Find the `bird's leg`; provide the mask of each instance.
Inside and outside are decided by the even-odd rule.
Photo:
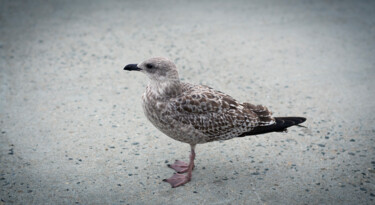
[[[168,164],[167,166],[172,169],[173,169],[178,173],[185,173],[187,172],[189,168],[189,164],[185,162],[178,160],[176,160],[174,164]],[[190,159],[191,161],[192,154],[190,155]],[[195,166],[193,162],[193,170]]]
[[[171,183],[172,188],[174,188],[182,185],[185,184],[191,180],[192,176],[192,171],[194,167],[195,151],[195,145],[191,145],[191,148],[190,161],[188,165],[186,170],[182,170],[185,172],[187,172],[187,175],[176,173],[172,175],[172,177],[162,180],[169,183],[170,185]],[[174,169],[177,171],[174,167],[173,169]],[[175,163],[176,165],[176,162]]]
[[[176,160],[174,164],[168,164],[168,167],[175,170],[176,172],[181,173],[186,173],[188,170],[189,164],[185,162],[178,160]]]

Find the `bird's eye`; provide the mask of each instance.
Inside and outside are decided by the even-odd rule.
[[[153,65],[151,64],[146,64],[146,66],[148,69],[152,69],[153,67]]]

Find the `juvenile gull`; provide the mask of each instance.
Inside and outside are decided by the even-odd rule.
[[[220,140],[224,140],[251,135],[256,135],[271,132],[284,132],[289,126],[297,125],[307,120],[302,117],[272,117],[272,114],[265,106],[239,102],[230,96],[204,85],[196,85],[180,82],[176,66],[173,62],[165,58],[158,57],[146,60],[139,64],[130,64],[125,66],[124,70],[133,71],[139,71],[147,75],[151,79],[142,97],[144,113],[154,126],[168,136],[179,141],[190,144],[191,148],[190,162],[188,163],[176,160],[174,164],[168,166],[177,172],[167,179],[162,180],[169,183],[173,188],[184,184],[190,181],[192,177],[192,171],[194,167],[195,151],[195,145]]]

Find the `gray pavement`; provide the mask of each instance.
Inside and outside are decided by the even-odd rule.
[[[317,204],[374,204],[375,194],[375,114],[375,1],[141,1],[19,1],[1,0],[0,5],[0,204]],[[122,70],[125,64],[138,62],[153,56],[165,56],[177,63],[182,80],[208,85],[231,95],[239,100],[268,106],[276,116],[306,116],[306,128],[293,128],[287,133],[262,135],[206,144],[197,146],[197,159],[192,181],[185,186],[174,189],[160,180],[171,176],[172,171],[165,165],[177,159],[188,160],[189,146],[168,138],[151,125],[144,116],[141,106],[141,96],[147,84],[147,77],[138,73],[129,73]]]

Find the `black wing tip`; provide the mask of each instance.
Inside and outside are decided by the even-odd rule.
[[[255,128],[251,131],[250,132],[246,132],[238,136],[238,137],[242,137],[250,135],[256,135],[263,134],[271,132],[281,132],[286,131],[287,128],[293,126],[301,126],[298,124],[300,124],[306,121],[306,118],[302,117],[275,117],[275,119],[276,123],[272,125],[266,126],[259,126]]]
[[[295,123],[296,125],[304,122],[307,120],[305,117],[275,117],[275,120],[278,121],[278,120],[285,121],[291,121]]]

